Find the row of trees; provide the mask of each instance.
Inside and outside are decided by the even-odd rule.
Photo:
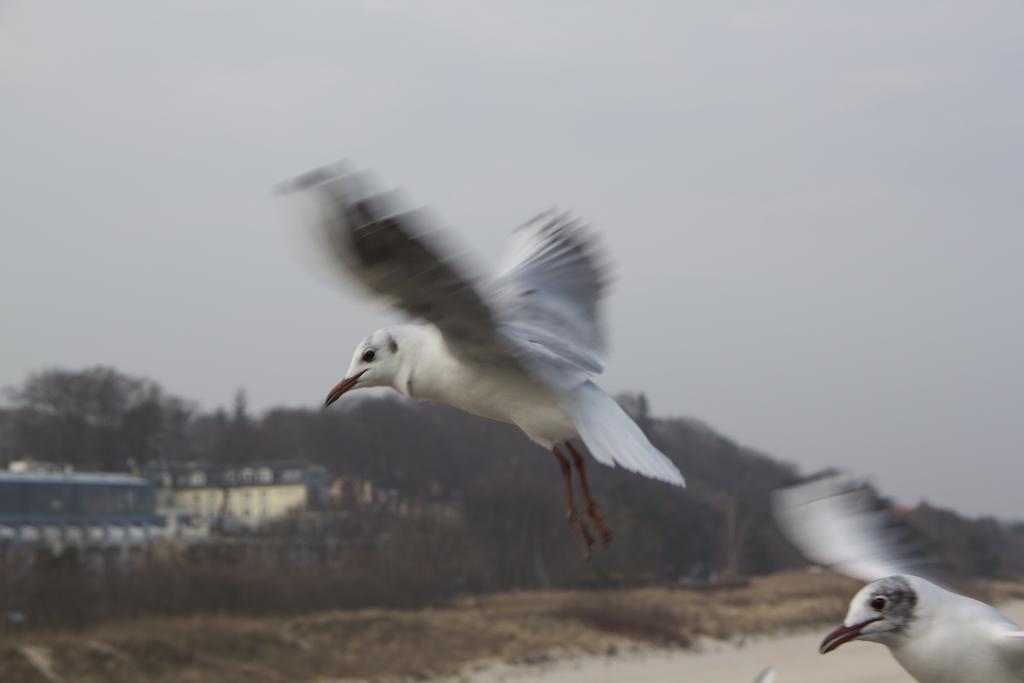
[[[155,381],[126,375],[108,367],[95,367],[79,371],[49,370],[32,375],[19,387],[6,389],[7,406],[0,408],[0,459],[30,458],[98,471],[121,471],[180,459],[238,461],[259,457],[258,426],[247,413],[244,391],[237,392],[232,413],[220,409],[211,413],[202,413],[193,402],[167,394]]]
[[[155,382],[126,376],[112,369],[99,367],[79,372],[54,370],[32,375],[21,387],[8,390],[9,407],[3,415],[4,438],[2,442],[5,458],[26,457],[103,470],[122,470],[131,463],[155,459],[182,446],[194,410],[187,402],[165,394]]]
[[[108,367],[76,371],[53,370],[39,373],[8,393],[8,405],[0,413],[0,459],[31,457],[84,469],[121,470],[177,461],[223,463],[300,458],[323,464],[332,474],[366,477],[412,500],[439,502],[458,512],[456,520],[415,522],[426,526],[417,533],[401,535],[408,551],[394,553],[389,561],[430,562],[417,554],[446,547],[445,559],[457,556],[469,583],[484,589],[560,586],[591,582],[665,580],[712,572],[725,576],[776,570],[802,562],[771,524],[770,491],[795,479],[795,468],[739,445],[692,419],[651,417],[643,395],[622,396],[621,401],[653,440],[688,476],[686,492],[593,463],[588,469],[592,486],[615,535],[613,544],[587,564],[580,558],[564,519],[560,476],[555,461],[511,426],[476,418],[442,405],[376,397],[348,399],[329,409],[277,409],[251,417],[240,392],[231,411],[202,412],[191,402],[167,394],[153,381],[126,376]],[[921,535],[942,554],[955,558],[960,572],[992,576],[1024,570],[1024,533],[1015,534],[992,520],[970,521],[926,507],[910,517]],[[418,539],[430,538],[429,547],[412,553]]]

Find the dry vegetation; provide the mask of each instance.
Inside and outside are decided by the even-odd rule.
[[[9,636],[0,648],[0,680],[39,683],[74,680],[85,683],[253,681],[322,681],[344,678],[380,680],[423,679],[452,673],[471,663],[481,661],[537,662],[560,652],[606,652],[635,645],[687,646],[697,634],[720,638],[793,629],[835,620],[843,611],[855,584],[834,575],[790,572],[753,580],[749,587],[712,591],[664,588],[605,591],[562,591],[509,593],[461,600],[443,609],[334,611],[311,616],[264,618],[217,616],[134,620],[99,626],[79,634],[32,634]],[[1001,594],[1012,596],[1010,585],[1002,585]]]
[[[635,646],[686,647],[698,636],[734,638],[750,634],[770,634],[833,622],[841,616],[857,584],[836,575],[793,571],[755,579],[748,586],[710,591],[662,587],[625,590],[523,592],[464,598],[442,609],[333,611],[310,616],[256,618],[219,616],[133,620],[99,626],[77,634],[41,633],[8,636],[0,647],[0,680],[33,683],[76,681],[83,683],[135,683],[139,681],[200,683],[253,681],[420,680],[452,674],[469,665],[483,661],[538,662],[566,653],[608,653]],[[998,599],[1024,599],[1024,585],[988,582],[972,586],[975,595]]]

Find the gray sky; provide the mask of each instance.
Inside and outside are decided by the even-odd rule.
[[[35,368],[105,363],[152,378],[210,408],[244,385],[254,406],[315,405],[346,369],[354,343],[390,317],[312,270],[292,205],[270,195],[273,183],[343,155],[371,168],[438,212],[490,265],[510,228],[551,204],[573,208],[607,236],[619,277],[609,305],[613,349],[605,388],[646,390],[657,413],[696,415],[739,440],[805,466],[839,465],[868,476],[909,504],[923,498],[964,510],[1024,518],[1024,321],[1021,316],[1024,246],[1024,4],[1017,2],[790,3],[522,2],[280,2],[52,3],[23,0],[0,4],[0,318],[3,322],[0,385],[18,384]]]

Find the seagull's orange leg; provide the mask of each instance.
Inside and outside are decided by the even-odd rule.
[[[581,488],[586,506],[587,513],[594,523],[598,530],[602,538],[602,542],[606,545],[611,541],[612,536],[610,531],[597,504],[592,498],[585,471],[585,461],[579,453],[570,442],[566,441],[565,444],[569,450],[578,473]]]
[[[589,558],[592,545],[594,541],[575,508],[571,479],[572,469],[569,462],[556,446],[552,448],[552,453],[559,463],[562,472],[567,509],[566,515],[570,525],[575,531],[584,555]]]

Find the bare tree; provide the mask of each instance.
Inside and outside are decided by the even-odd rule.
[[[22,387],[8,390],[7,394],[13,406],[9,417],[12,448],[20,456],[82,467],[93,467],[105,470],[123,470],[129,461],[141,465],[158,458],[164,445],[170,442],[181,442],[192,408],[184,401],[166,395],[156,382],[128,376],[106,367],[96,367],[80,371],[48,370],[30,376]]]

